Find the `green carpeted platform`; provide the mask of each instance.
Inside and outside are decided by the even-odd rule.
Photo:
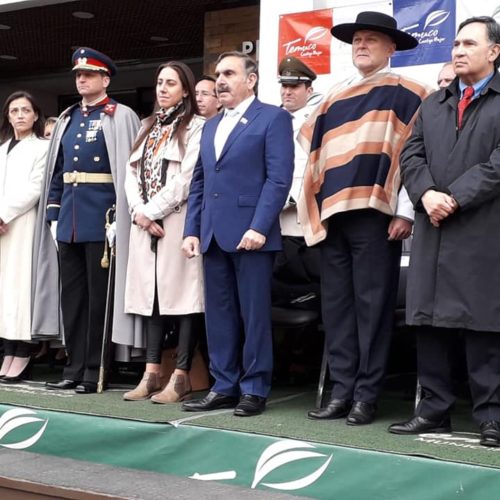
[[[307,410],[314,407],[315,394],[313,388],[283,388],[274,390],[270,398],[267,411],[261,416],[249,418],[233,417],[231,409],[200,414],[182,412],[179,405],[154,405],[150,401],[138,402],[124,402],[121,398],[123,390],[109,390],[102,394],[86,395],[77,395],[70,391],[47,391],[41,383],[33,382],[14,386],[0,386],[0,403],[25,407],[103,416],[157,423],[169,423],[175,426],[180,424],[290,438],[354,448],[433,458],[442,460],[500,468],[500,449],[480,447],[477,430],[470,417],[470,409],[466,403],[459,404],[453,416],[453,424],[456,431],[453,435],[425,435],[408,437],[391,435],[385,431],[389,424],[406,418],[412,413],[412,402],[399,400],[397,395],[387,394],[380,402],[377,420],[371,425],[363,427],[349,427],[343,420],[333,421],[311,421],[306,418]]]

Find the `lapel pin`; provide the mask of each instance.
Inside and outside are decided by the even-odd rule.
[[[240,121],[242,124],[246,125],[248,122],[248,120],[244,117],[242,117]]]

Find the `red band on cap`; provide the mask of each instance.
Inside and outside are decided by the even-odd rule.
[[[95,70],[103,70],[109,73],[110,72],[109,67],[99,60],[91,58],[85,57],[80,57],[76,59],[75,68],[79,68],[79,67],[91,69],[89,68],[95,68]]]

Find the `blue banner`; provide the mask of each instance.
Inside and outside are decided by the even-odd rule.
[[[446,62],[451,60],[451,52],[456,30],[456,0],[394,0],[394,16],[397,20],[399,28],[415,37],[419,42],[419,46],[412,50],[396,52],[391,60],[391,67],[399,67]]]

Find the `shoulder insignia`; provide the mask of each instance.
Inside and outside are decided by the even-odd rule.
[[[117,104],[115,103],[109,103],[104,106],[104,113],[105,113],[110,116],[113,116],[116,110]]]

